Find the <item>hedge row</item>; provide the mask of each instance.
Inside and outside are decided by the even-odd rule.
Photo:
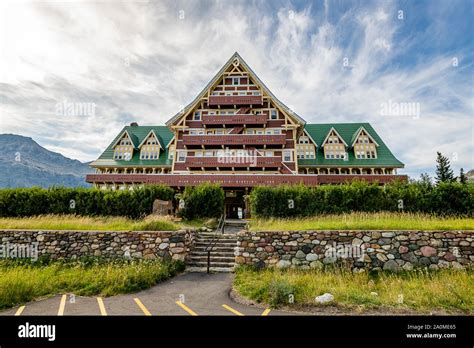
[[[35,188],[0,189],[0,216],[6,217],[29,216],[44,214],[72,214],[94,216],[99,215],[103,216],[110,215],[137,218],[147,215],[152,212],[153,203],[155,199],[166,200],[173,200],[174,190],[168,187],[159,185],[155,186],[146,186],[132,191],[126,190],[113,191],[109,190],[105,191],[85,188],[53,188],[47,189]]]
[[[225,195],[223,189],[217,184],[204,183],[194,187],[186,187],[182,197],[185,204],[184,208],[180,212],[181,216],[187,219],[191,219],[205,217],[218,217],[224,212],[224,203]]]
[[[303,186],[257,187],[253,189],[250,195],[250,200],[253,217],[282,217],[309,216],[321,214],[344,213],[355,211],[369,212],[386,211],[420,212],[441,215],[455,215],[474,216],[474,184],[465,185],[458,183],[442,183],[437,186],[428,185],[421,182],[414,182],[408,183],[396,182],[383,186],[361,182],[352,182],[351,184],[310,187]]]

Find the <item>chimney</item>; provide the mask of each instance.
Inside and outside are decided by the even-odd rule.
[[[130,126],[134,127],[139,125],[138,124],[137,122],[133,122],[129,124],[131,125]]]

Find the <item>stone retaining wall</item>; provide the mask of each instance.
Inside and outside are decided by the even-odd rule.
[[[309,268],[320,268],[326,264],[341,263],[346,264],[355,271],[360,271],[364,269],[379,269],[395,271],[404,270],[411,270],[418,267],[426,267],[430,269],[447,268],[473,268],[474,260],[474,231],[302,231],[298,232],[278,231],[270,232],[238,232],[238,250],[236,254],[236,264],[251,264],[261,267],[267,266]]]
[[[10,256],[16,246],[29,246],[37,251],[38,257],[47,253],[53,258],[75,258],[83,256],[97,256],[109,258],[124,257],[153,259],[158,258],[166,260],[184,260],[194,242],[194,232],[186,230],[174,231],[131,231],[127,232],[105,231],[49,231],[27,230],[0,230],[0,237],[3,254],[8,246],[10,250]]]

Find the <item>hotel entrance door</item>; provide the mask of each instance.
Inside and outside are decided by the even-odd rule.
[[[243,191],[227,191],[225,198],[225,213],[226,219],[241,219],[245,218],[245,207],[243,195]]]

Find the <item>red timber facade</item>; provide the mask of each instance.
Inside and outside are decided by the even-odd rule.
[[[196,98],[163,126],[138,126],[135,122],[122,130],[99,158],[90,165],[96,169],[96,174],[87,175],[86,180],[103,189],[126,189],[145,184],[165,184],[179,189],[205,182],[219,183],[226,191],[226,209],[229,217],[239,207],[243,206],[243,197],[253,187],[259,185],[303,184],[307,185],[336,184],[358,179],[377,182],[383,184],[396,179],[406,180],[406,176],[396,174],[396,169],[404,166],[392,154],[372,127],[368,123],[332,124],[308,124],[300,117],[276,98],[236,52]]]

